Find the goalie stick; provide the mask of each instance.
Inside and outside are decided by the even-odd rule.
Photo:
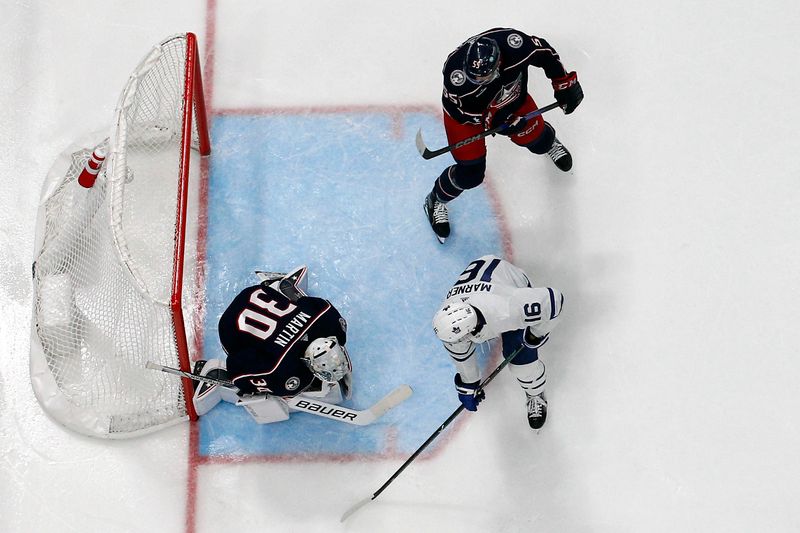
[[[429,150],[425,145],[422,135],[421,127],[418,131],[416,137],[416,145],[419,152],[424,159],[431,159],[438,156],[476,141],[499,132],[508,127],[505,123],[500,126],[487,130],[458,142],[436,150]],[[523,115],[527,121],[548,111],[559,107],[559,103],[555,102],[544,107]]]
[[[351,506],[341,517],[340,522],[343,522],[358,510],[378,497],[420,454],[465,408],[462,403],[439,427],[401,466],[382,486],[369,497],[362,500]],[[516,355],[522,351],[523,347],[522,345],[504,360],[480,385],[475,394],[483,390]]]
[[[370,407],[364,410],[355,410],[343,406],[325,402],[309,397],[298,396],[282,399],[291,407],[300,411],[350,424],[362,426],[372,424],[389,410],[397,406],[411,396],[413,391],[409,385],[403,384],[396,388]],[[197,381],[201,381],[237,390],[236,386],[231,381],[200,375],[148,361],[145,366],[149,369],[157,370]]]

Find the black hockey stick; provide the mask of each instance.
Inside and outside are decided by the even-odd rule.
[[[458,142],[436,150],[429,150],[425,145],[422,136],[421,127],[418,131],[416,138],[416,146],[422,157],[427,160],[433,158],[494,134],[500,132],[508,127],[505,123],[500,126],[487,130]],[[555,102],[534,111],[522,116],[526,119],[529,120],[548,111],[559,107],[559,103]]]
[[[344,522],[349,517],[362,507],[374,500],[403,472],[405,468],[413,462],[420,454],[465,408],[462,403],[444,422],[403,464],[382,486],[369,497],[362,500],[350,507],[341,517],[340,522]],[[496,376],[525,346],[521,345],[494,370],[480,385],[476,392],[483,390]]]

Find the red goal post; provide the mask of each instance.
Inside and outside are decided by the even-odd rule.
[[[33,273],[34,289],[31,344],[31,378],[34,391],[45,412],[59,423],[82,434],[107,438],[123,438],[139,435],[195,417],[190,382],[144,368],[147,360],[189,371],[193,343],[203,294],[195,285],[198,262],[199,215],[202,209],[199,163],[192,154],[209,155],[210,146],[197,41],[193,33],[172,35],[154,47],[131,74],[119,99],[110,136],[91,141],[94,145],[70,148],[57,159],[44,185],[38,216]]]

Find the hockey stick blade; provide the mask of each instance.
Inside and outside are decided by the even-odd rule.
[[[417,133],[415,141],[416,142],[416,146],[420,154],[424,159],[428,160],[480,139],[485,137],[497,131],[497,129],[484,132],[468,138],[454,144],[435,150],[431,150],[427,148],[423,140],[421,128],[420,128]]]
[[[420,127],[416,135],[415,143],[418,150],[421,156],[425,159],[430,159],[439,155],[432,152],[427,148],[425,144],[422,135],[422,131]]]
[[[428,160],[466,145],[502,131],[508,127],[505,123],[499,126],[479,133],[455,143],[436,150],[430,150],[425,145],[422,137],[421,128],[418,131],[416,138],[416,146],[420,154],[424,159]],[[546,106],[523,115],[527,121],[546,112],[559,107],[560,107],[557,101]]]
[[[413,391],[409,385],[405,384],[399,386],[388,394],[378,402],[368,409],[376,419],[384,415],[389,410],[398,405],[410,397]]]
[[[286,399],[287,404],[295,410],[307,412],[319,416],[350,424],[361,426],[372,424],[389,410],[406,400],[412,393],[412,389],[407,385],[400,385],[368,409],[362,410],[354,410],[346,407],[317,400],[309,397],[299,396]]]
[[[344,513],[340,519],[340,522],[344,522],[353,514],[361,508],[367,504],[374,500],[374,495],[373,497],[369,497],[362,500],[358,502],[352,506]]]

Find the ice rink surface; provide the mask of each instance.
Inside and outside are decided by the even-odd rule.
[[[799,531],[800,512],[794,501],[800,489],[800,403],[797,399],[800,235],[797,219],[800,168],[797,100],[800,6],[774,0],[755,5],[725,2],[597,3],[463,2],[456,6],[426,2],[155,2],[18,3],[2,0],[0,162],[5,193],[0,198],[0,340],[5,355],[0,372],[0,532],[208,532],[232,529],[303,532],[546,532]],[[321,293],[356,310],[355,300],[366,300],[358,286],[335,292],[345,281],[381,278],[405,265],[416,273],[403,289],[435,305],[448,274],[430,268],[440,256],[470,253],[477,242],[504,252],[538,281],[565,292],[564,320],[541,353],[548,369],[549,418],[543,433],[533,434],[524,421],[522,393],[507,372],[492,383],[478,413],[463,415],[431,456],[414,463],[379,498],[341,525],[338,518],[351,504],[373,493],[400,465],[411,447],[354,460],[346,454],[246,454],[236,460],[207,458],[197,448],[202,426],[186,424],[128,442],[107,442],[74,435],[45,416],[31,391],[28,366],[32,290],[30,277],[36,215],[43,178],[59,153],[87,133],[109,129],[115,103],[129,73],[154,43],[178,31],[197,32],[215,131],[227,117],[292,117],[314,129],[322,146],[337,129],[345,139],[364,125],[351,114],[430,115],[423,129],[433,148],[443,141],[435,119],[441,88],[441,65],[449,52],[470,35],[495,26],[512,26],[547,39],[578,74],[587,97],[572,116],[553,111],[547,117],[572,152],[576,165],[567,175],[500,137],[490,139],[487,186],[450,206],[458,241],[433,248],[414,187],[426,190],[450,159],[446,156],[424,163],[377,148],[370,154],[343,144],[339,154],[378,201],[406,204],[365,211],[354,206],[352,232],[387,236],[356,276],[332,267],[319,231],[298,230],[309,248],[289,248],[312,266]],[[420,390],[410,416],[421,417],[427,398],[446,413],[456,405],[450,382],[438,390]],[[287,145],[313,146],[310,135],[268,125],[262,157],[268,159],[271,134]],[[211,157],[212,169],[221,160],[259,149],[220,135]],[[429,348],[432,334],[402,326],[386,342]],[[237,263],[242,271],[208,281],[210,311],[213,289],[238,285],[260,256]],[[543,106],[553,95],[544,75],[531,68],[531,92]],[[404,234],[432,248],[399,254],[387,246]],[[404,296],[400,285],[377,294],[382,315]],[[363,340],[384,331],[365,317],[354,318]],[[422,372],[402,378],[430,384],[418,353],[408,363]],[[383,180],[389,192],[404,175],[410,191],[379,198]],[[431,367],[448,373],[446,354],[427,351]],[[301,150],[292,165],[307,169],[317,157]],[[367,192],[336,190],[357,203]],[[413,127],[391,137],[412,143]],[[247,420],[230,419],[245,433]]]

